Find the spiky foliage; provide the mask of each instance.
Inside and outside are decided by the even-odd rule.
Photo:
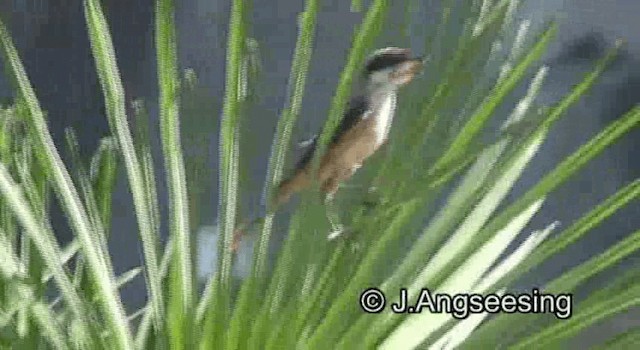
[[[500,314],[485,321],[487,314],[476,313],[460,321],[447,313],[393,314],[388,308],[374,315],[364,313],[358,303],[364,290],[375,286],[380,292],[395,296],[403,286],[411,300],[424,288],[440,293],[502,294],[522,275],[564,249],[640,195],[640,180],[633,181],[550,239],[558,224],[550,217],[548,227],[524,233],[525,241],[508,250],[552,192],[640,122],[640,109],[636,107],[611,123],[516,199],[506,204],[504,200],[545,141],[553,125],[592,86],[615,54],[615,47],[559,103],[542,109],[534,103],[549,69],[538,63],[558,29],[553,23],[536,36],[526,36],[527,24],[512,23],[515,1],[444,1],[441,22],[426,40],[430,49],[429,79],[416,81],[415,93],[404,95],[389,147],[370,161],[355,180],[365,188],[376,188],[372,205],[359,200],[342,200],[340,206],[352,234],[333,243],[326,240],[328,226],[315,189],[305,194],[292,215],[286,239],[272,269],[266,266],[274,215],[267,216],[260,228],[251,273],[236,291],[230,281],[232,232],[237,219],[240,130],[247,81],[248,3],[232,0],[227,55],[226,88],[220,132],[219,221],[221,229],[218,268],[202,295],[195,295],[190,221],[195,211],[190,200],[180,137],[181,83],[178,76],[172,0],[156,1],[156,31],[161,136],[168,194],[170,240],[160,249],[158,200],[148,132],[139,126],[133,134],[127,120],[123,90],[107,22],[98,0],[84,0],[87,27],[113,137],[104,138],[88,166],[81,157],[73,131],[66,133],[72,161],[71,170],[62,162],[47,127],[47,121],[5,26],[0,26],[0,39],[5,65],[16,88],[15,105],[0,110],[0,348],[236,349],[432,348],[529,348],[533,345],[558,346],[592,324],[640,304],[640,284],[635,271],[612,279],[609,285],[576,304],[573,319],[562,321],[539,315]],[[308,0],[299,21],[299,33],[290,74],[288,99],[277,125],[265,186],[269,195],[283,177],[291,135],[302,105],[319,7],[318,0]],[[111,218],[111,199],[117,164],[125,166],[144,252],[144,266],[115,277],[107,244]],[[373,0],[353,37],[353,45],[338,84],[320,142],[322,151],[340,119],[355,72],[380,35],[391,1]],[[591,277],[640,249],[639,232],[631,232],[625,239],[539,288],[548,293],[571,293]],[[148,305],[127,317],[117,289],[143,271],[147,281]],[[65,247],[57,245],[49,220],[49,203],[52,191],[62,205],[76,239]],[[503,118],[497,108],[507,105],[513,110],[494,137],[484,135],[491,119]],[[637,328],[608,341],[609,346],[625,346],[638,340]],[[510,98],[516,86],[529,82],[529,88],[515,105]],[[144,105],[137,102],[134,109],[139,125],[147,123]],[[43,293],[50,280],[56,286],[57,298],[51,301]],[[464,20],[462,27],[450,21],[451,13]],[[361,1],[352,1],[353,11],[362,8]],[[74,269],[66,265],[75,256]],[[516,26],[518,35],[507,35]]]

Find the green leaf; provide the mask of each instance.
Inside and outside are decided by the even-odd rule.
[[[476,110],[472,116],[467,122],[447,150],[436,163],[431,170],[432,172],[447,166],[456,161],[465,153],[471,142],[482,129],[495,110],[508,93],[512,91],[522,78],[532,64],[539,59],[546,50],[546,48],[557,32],[557,24],[552,24],[541,36],[537,42],[513,70],[502,80],[497,85],[489,94],[487,99]]]
[[[62,331],[59,325],[51,311],[47,306],[41,303],[36,303],[31,306],[31,315],[45,337],[50,343],[51,346],[56,349],[66,349],[70,348],[67,343],[66,337]]]
[[[305,90],[306,78],[312,54],[315,26],[319,3],[315,0],[308,0],[305,6],[300,25],[300,29],[293,58],[292,66],[289,78],[289,99],[281,114],[274,137],[271,156],[269,162],[269,168],[265,185],[267,196],[267,208],[283,176],[286,156],[290,144],[292,130],[299,115]],[[251,327],[253,319],[257,315],[252,315],[252,304],[258,296],[260,288],[264,285],[267,256],[275,212],[269,211],[264,219],[261,234],[257,242],[251,276],[245,280],[239,293],[239,299],[235,307],[228,331],[226,349],[245,348],[247,339],[241,337],[242,329]],[[285,249],[282,256],[286,255]]]
[[[168,318],[170,341],[173,348],[193,346],[191,322],[193,316],[194,306],[193,270],[191,258],[192,254],[190,239],[189,212],[186,183],[185,169],[180,138],[179,119],[179,81],[177,67],[176,38],[174,19],[174,6],[172,0],[157,0],[155,16],[156,22],[156,41],[160,97],[159,106],[161,135],[169,195],[170,230],[175,246],[171,267],[171,284],[168,292],[170,296]]]
[[[73,186],[68,172],[55,148],[41,109],[15,49],[3,24],[0,24],[0,40],[7,64],[10,68],[19,90],[19,96],[25,104],[28,117],[28,124],[37,146],[38,159],[46,172],[51,176],[56,192],[64,207],[75,233],[79,238],[92,275],[98,286],[98,291],[104,299],[103,312],[114,332],[118,346],[122,348],[130,348],[132,340],[121,303],[115,292],[113,271],[109,271],[105,262],[110,257],[102,255],[96,243],[91,237],[94,233],[76,190]],[[44,259],[56,259],[47,261],[47,266],[55,272],[56,281],[65,291],[67,301],[74,304],[73,310],[77,317],[83,318],[86,314],[83,310],[77,295],[71,292],[72,288],[69,280],[60,266],[53,270],[52,265],[59,264],[59,249],[53,240],[51,232],[47,242],[44,238],[36,244]],[[4,194],[11,197],[13,211],[21,211],[20,218],[22,225],[29,225],[28,231],[32,235],[47,231],[39,227],[33,214],[26,209],[22,193],[7,189]],[[12,181],[4,166],[3,169],[3,184],[10,185]]]
[[[616,295],[612,295],[606,300],[602,300],[589,305],[585,305],[572,314],[570,319],[564,319],[558,320],[539,332],[529,337],[523,339],[511,347],[513,349],[528,349],[534,344],[537,346],[544,346],[550,343],[567,337],[572,335],[574,336],[581,330],[599,321],[621,312],[630,310],[632,308],[640,305],[640,285],[634,285],[634,286]],[[640,235],[640,230],[632,235],[637,240]],[[637,243],[633,249],[639,249]]]
[[[242,72],[243,52],[246,37],[245,26],[246,5],[244,0],[233,0],[231,8],[227,51],[225,91],[222,120],[220,127],[219,162],[220,166],[219,177],[220,198],[218,216],[219,237],[218,252],[218,270],[209,283],[211,292],[213,296],[208,306],[208,311],[204,321],[203,335],[200,344],[201,349],[216,349],[222,347],[225,341],[225,332],[224,325],[228,323],[231,305],[230,285],[232,258],[233,233],[236,225],[236,218],[237,200],[239,193],[238,179],[239,155],[239,127],[241,115],[241,104],[242,97],[239,93],[242,82],[241,77]]]
[[[640,341],[640,327],[636,327],[613,337],[600,346],[594,348],[596,349],[628,349],[632,348],[637,345]]]
[[[158,274],[158,233],[151,224],[153,215],[150,202],[145,190],[146,186],[142,166],[137,156],[130,129],[127,121],[124,90],[115,58],[116,57],[105,16],[98,0],[84,0],[84,13],[92,51],[100,83],[104,97],[108,120],[111,130],[117,141],[122,155],[128,177],[134,204],[138,226],[138,230],[142,243],[145,260],[145,269],[154,315],[154,325],[157,330],[163,329],[161,324],[165,316],[163,292]],[[129,336],[126,348],[131,348],[133,341]]]

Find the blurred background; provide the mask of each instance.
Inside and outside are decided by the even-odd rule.
[[[609,122],[640,102],[640,3],[636,0],[539,0],[523,2],[516,16],[517,21],[530,20],[532,35],[551,19],[558,19],[561,29],[544,60],[550,70],[537,102],[551,105],[565,94],[620,37],[628,42],[615,62],[593,89],[558,123],[549,139],[512,193],[516,197]],[[2,0],[0,4],[0,16],[8,25],[43,108],[48,112],[49,125],[57,146],[64,153],[64,128],[73,127],[77,132],[81,149],[87,157],[96,149],[98,140],[109,133],[103,102],[85,29],[82,2],[73,0]],[[185,0],[176,2],[179,58],[182,69],[192,69],[199,82],[183,101],[182,125],[184,146],[197,187],[190,188],[193,202],[199,209],[192,220],[197,236],[202,277],[214,269],[216,239],[218,130],[222,103],[229,1]],[[289,71],[297,33],[297,17],[303,8],[303,0],[253,0],[250,36],[256,41],[255,65],[257,69],[243,126],[242,145],[242,195],[240,199],[240,216],[248,215],[259,210],[263,182],[276,123],[285,100]],[[530,224],[530,229],[539,229],[558,219],[564,227],[629,181],[640,177],[640,130],[635,130],[587,166],[585,170],[553,194]],[[301,117],[294,133],[294,140],[307,139],[321,127],[351,43],[351,36],[363,13],[351,12],[349,1],[330,1],[322,5]],[[157,84],[153,29],[154,0],[104,1],[128,102],[140,98],[146,102],[150,115],[153,135],[157,135]],[[538,286],[610,245],[640,227],[640,205],[635,203],[622,210],[603,225],[520,281],[518,288]],[[427,5],[408,0],[405,6],[397,2],[388,17],[388,29],[376,46],[410,46],[418,53],[425,48],[424,36],[434,31],[439,18],[439,1],[426,1]],[[121,175],[114,195],[113,226],[110,242],[114,265],[118,274],[140,265],[142,255],[131,198],[125,177]],[[640,312],[631,312],[599,326],[599,332],[590,332],[579,340],[584,344],[597,340],[609,331],[620,332],[634,323],[640,325]],[[123,289],[123,299],[129,310],[137,309],[145,303],[144,280],[140,277]],[[68,242],[72,237],[61,211],[54,208],[53,225],[60,242]],[[236,273],[240,277],[250,266],[250,242],[243,243]],[[5,77],[0,75],[0,98],[7,103],[12,95]],[[161,173],[160,140],[152,137],[155,152],[157,172]],[[637,254],[620,267],[638,266],[640,258]],[[164,183],[158,182],[160,199],[166,196]],[[592,288],[599,287],[598,281],[593,281]],[[524,85],[514,95],[527,89]]]

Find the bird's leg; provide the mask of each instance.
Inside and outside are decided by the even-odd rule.
[[[362,164],[361,163],[357,163],[353,165],[351,169],[346,172],[347,173],[342,175],[344,175],[344,179],[345,181],[352,177],[357,171],[357,170],[361,168]],[[345,183],[347,182],[343,182],[338,185],[339,188],[356,188],[360,189],[364,186],[360,185],[352,185]]]
[[[355,184],[350,184],[344,183],[346,184],[340,184],[339,187],[341,189],[361,189],[365,187],[366,186]]]
[[[327,218],[331,226],[331,231],[328,236],[328,240],[332,240],[336,238],[341,235],[344,231],[344,227],[341,223],[339,215],[335,207],[334,202],[334,194],[330,193],[325,196],[324,205],[325,203],[325,210]]]

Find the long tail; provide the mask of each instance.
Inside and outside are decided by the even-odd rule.
[[[311,181],[310,177],[306,168],[304,168],[297,171],[294,175],[287,179],[281,182],[278,187],[274,198],[271,206],[274,210],[285,204],[290,200],[291,196],[301,191],[310,185]]]
[[[290,200],[291,196],[307,187],[310,183],[310,181],[306,170],[304,169],[298,171],[291,177],[281,182],[278,187],[276,193],[267,210],[267,213],[273,213],[281,206],[285,204]],[[252,219],[243,221],[238,225],[234,231],[234,237],[232,247],[232,251],[237,251],[240,242],[248,230],[257,224],[261,223],[265,219],[266,214],[256,216]]]
[[[237,251],[241,240],[246,233],[248,229],[252,228],[255,225],[263,221],[265,216],[261,215],[256,217],[251,220],[246,220],[236,226],[235,230],[234,230],[232,247],[231,248],[233,252]]]

